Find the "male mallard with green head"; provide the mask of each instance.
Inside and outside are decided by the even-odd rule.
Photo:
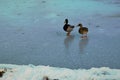
[[[88,29],[87,27],[83,27],[83,25],[82,24],[78,24],[79,28],[80,27],[78,31],[81,35],[82,33],[82,38],[87,37]]]
[[[68,24],[68,19],[65,19],[65,23],[64,21],[65,25],[63,27],[64,31],[66,31],[67,32],[67,36],[69,36],[74,27],[73,25]]]

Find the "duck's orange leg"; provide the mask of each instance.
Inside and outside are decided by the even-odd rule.
[[[69,33],[68,31],[67,36],[70,36],[70,32]]]
[[[87,34],[85,34],[85,37],[87,37]]]
[[[87,34],[82,34],[81,38],[87,38]]]

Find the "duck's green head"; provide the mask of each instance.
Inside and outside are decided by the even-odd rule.
[[[68,19],[65,19],[64,23],[67,24],[68,24]]]

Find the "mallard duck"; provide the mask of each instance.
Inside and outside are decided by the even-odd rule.
[[[68,19],[65,19],[64,23],[66,24],[63,26],[64,31],[68,32],[67,33],[67,36],[69,36],[74,27],[73,25],[68,24]]]
[[[83,27],[83,25],[81,24],[76,25],[80,27],[78,31],[81,35],[82,33],[82,38],[87,37],[88,29],[87,27]]]

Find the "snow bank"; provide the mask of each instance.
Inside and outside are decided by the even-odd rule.
[[[26,65],[20,65],[4,64],[0,64],[0,73],[1,71],[5,71],[5,72],[1,78],[0,76],[0,80],[43,80],[43,77],[47,76],[50,80],[120,80],[120,70],[118,69],[111,69],[107,67],[95,68],[87,69],[89,70],[83,69],[73,69],[75,70],[64,68],[59,68],[47,66],[42,66]]]

